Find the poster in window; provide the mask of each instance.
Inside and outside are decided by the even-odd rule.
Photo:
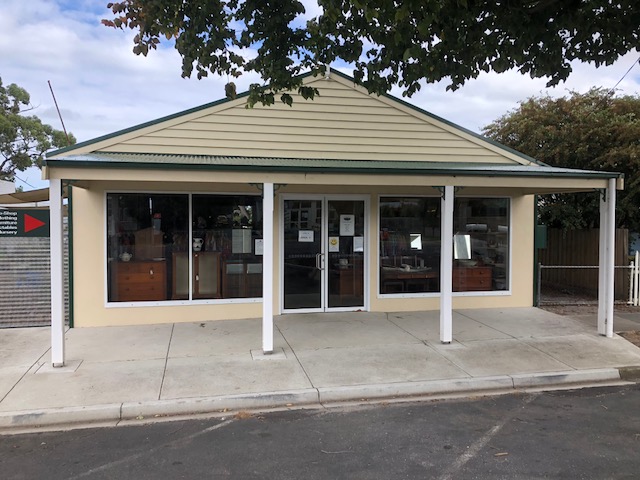
[[[252,233],[251,229],[232,229],[232,253],[234,254],[251,253],[251,239]]]
[[[299,242],[308,243],[313,243],[314,241],[314,231],[312,230],[299,230],[298,236],[298,240]]]
[[[339,247],[340,247],[339,241],[339,237],[337,236],[332,236],[330,237],[329,238],[329,252],[334,253],[338,252],[340,251]]]
[[[255,254],[256,256],[265,254],[264,253],[264,240],[262,239],[256,239],[255,242]]]
[[[340,215],[340,236],[354,236],[355,232],[355,217],[351,213],[347,215]]]
[[[363,252],[364,250],[364,237],[354,237],[353,244],[353,251],[356,252]]]

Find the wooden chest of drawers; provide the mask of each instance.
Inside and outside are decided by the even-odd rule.
[[[452,287],[453,291],[487,291],[492,290],[492,267],[465,267],[463,268],[454,268],[452,273],[453,281]]]
[[[163,261],[158,261],[140,262],[132,261],[130,262],[118,262],[117,267],[116,286],[117,284],[117,301],[159,301],[167,299],[166,268],[166,263]]]

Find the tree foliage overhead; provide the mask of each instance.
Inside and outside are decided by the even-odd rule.
[[[41,167],[45,152],[50,149],[63,147],[76,143],[75,138],[70,134],[68,138],[63,131],[57,130],[47,124],[43,124],[37,116],[23,114],[34,109],[30,102],[30,97],[27,91],[15,84],[11,84],[5,87],[0,77],[0,180],[14,181],[16,171],[23,171],[32,166]]]
[[[625,174],[625,190],[618,193],[616,218],[618,224],[640,232],[640,96],[615,96],[611,90],[592,89],[584,94],[573,92],[567,97],[555,99],[548,96],[534,97],[520,103],[519,107],[503,116],[484,128],[482,133],[495,140],[552,166],[604,171],[621,172]],[[541,221],[551,227],[567,229],[596,227],[599,223],[599,197],[597,193],[589,194],[542,195],[539,202]]]
[[[482,72],[502,72],[514,67],[533,77],[548,77],[550,86],[566,79],[571,71],[570,61],[579,60],[599,65],[612,63],[622,55],[640,46],[640,1],[631,0],[317,0],[323,15],[303,21],[304,5],[298,0],[122,0],[107,4],[115,16],[102,22],[107,26],[135,30],[133,53],[146,55],[163,41],[173,41],[182,58],[182,75],[189,78],[195,69],[198,79],[210,73],[236,78],[246,72],[256,72],[270,89],[255,84],[250,87],[249,103],[273,103],[276,94],[289,105],[292,100],[287,91],[297,91],[305,98],[312,98],[317,92],[303,86],[297,74],[305,70],[322,72],[327,64],[340,60],[354,65],[354,78],[372,93],[384,93],[397,83],[408,97],[420,89],[421,82],[449,81],[448,88],[456,89]],[[233,96],[235,92],[232,81],[227,87],[227,96]]]

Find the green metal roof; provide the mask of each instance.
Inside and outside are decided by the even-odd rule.
[[[90,153],[49,159],[44,162],[46,166],[55,168],[76,167],[84,168],[190,170],[246,171],[264,172],[370,174],[397,175],[414,174],[418,175],[457,176],[544,177],[582,178],[624,178],[621,173],[562,168],[540,165],[499,164],[408,161],[351,160],[327,159],[306,159],[271,157],[249,157],[171,154],[96,153]]]

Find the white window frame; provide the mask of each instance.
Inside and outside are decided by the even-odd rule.
[[[103,280],[104,284],[104,308],[136,308],[162,306],[216,305],[233,304],[243,304],[262,303],[262,297],[235,298],[225,299],[192,299],[193,290],[192,257],[188,255],[189,261],[189,299],[180,300],[147,301],[125,302],[110,302],[108,298],[109,289],[108,274],[108,263],[107,240],[108,236],[107,213],[108,208],[107,201],[107,196],[111,194],[132,194],[155,195],[186,195],[188,199],[188,217],[189,234],[188,245],[192,245],[192,230],[191,221],[193,214],[192,195],[231,196],[241,196],[262,197],[261,193],[245,192],[222,192],[200,191],[178,191],[156,190],[116,190],[106,189],[103,193],[103,225],[104,229],[103,234],[104,276]]]
[[[508,239],[508,287],[504,290],[474,291],[462,292],[453,292],[452,297],[472,297],[495,296],[508,296],[512,295],[512,289],[513,275],[512,277],[513,257],[513,197],[504,195],[456,195],[455,198],[504,199],[508,199],[508,218],[509,222]],[[434,292],[391,293],[385,294],[381,294],[380,261],[380,237],[379,233],[381,226],[380,207],[382,198],[392,197],[393,198],[441,198],[436,195],[430,195],[396,194],[386,193],[377,195],[377,224],[376,261],[375,268],[377,269],[376,282],[376,298],[381,299],[414,298],[439,298],[442,291]]]

